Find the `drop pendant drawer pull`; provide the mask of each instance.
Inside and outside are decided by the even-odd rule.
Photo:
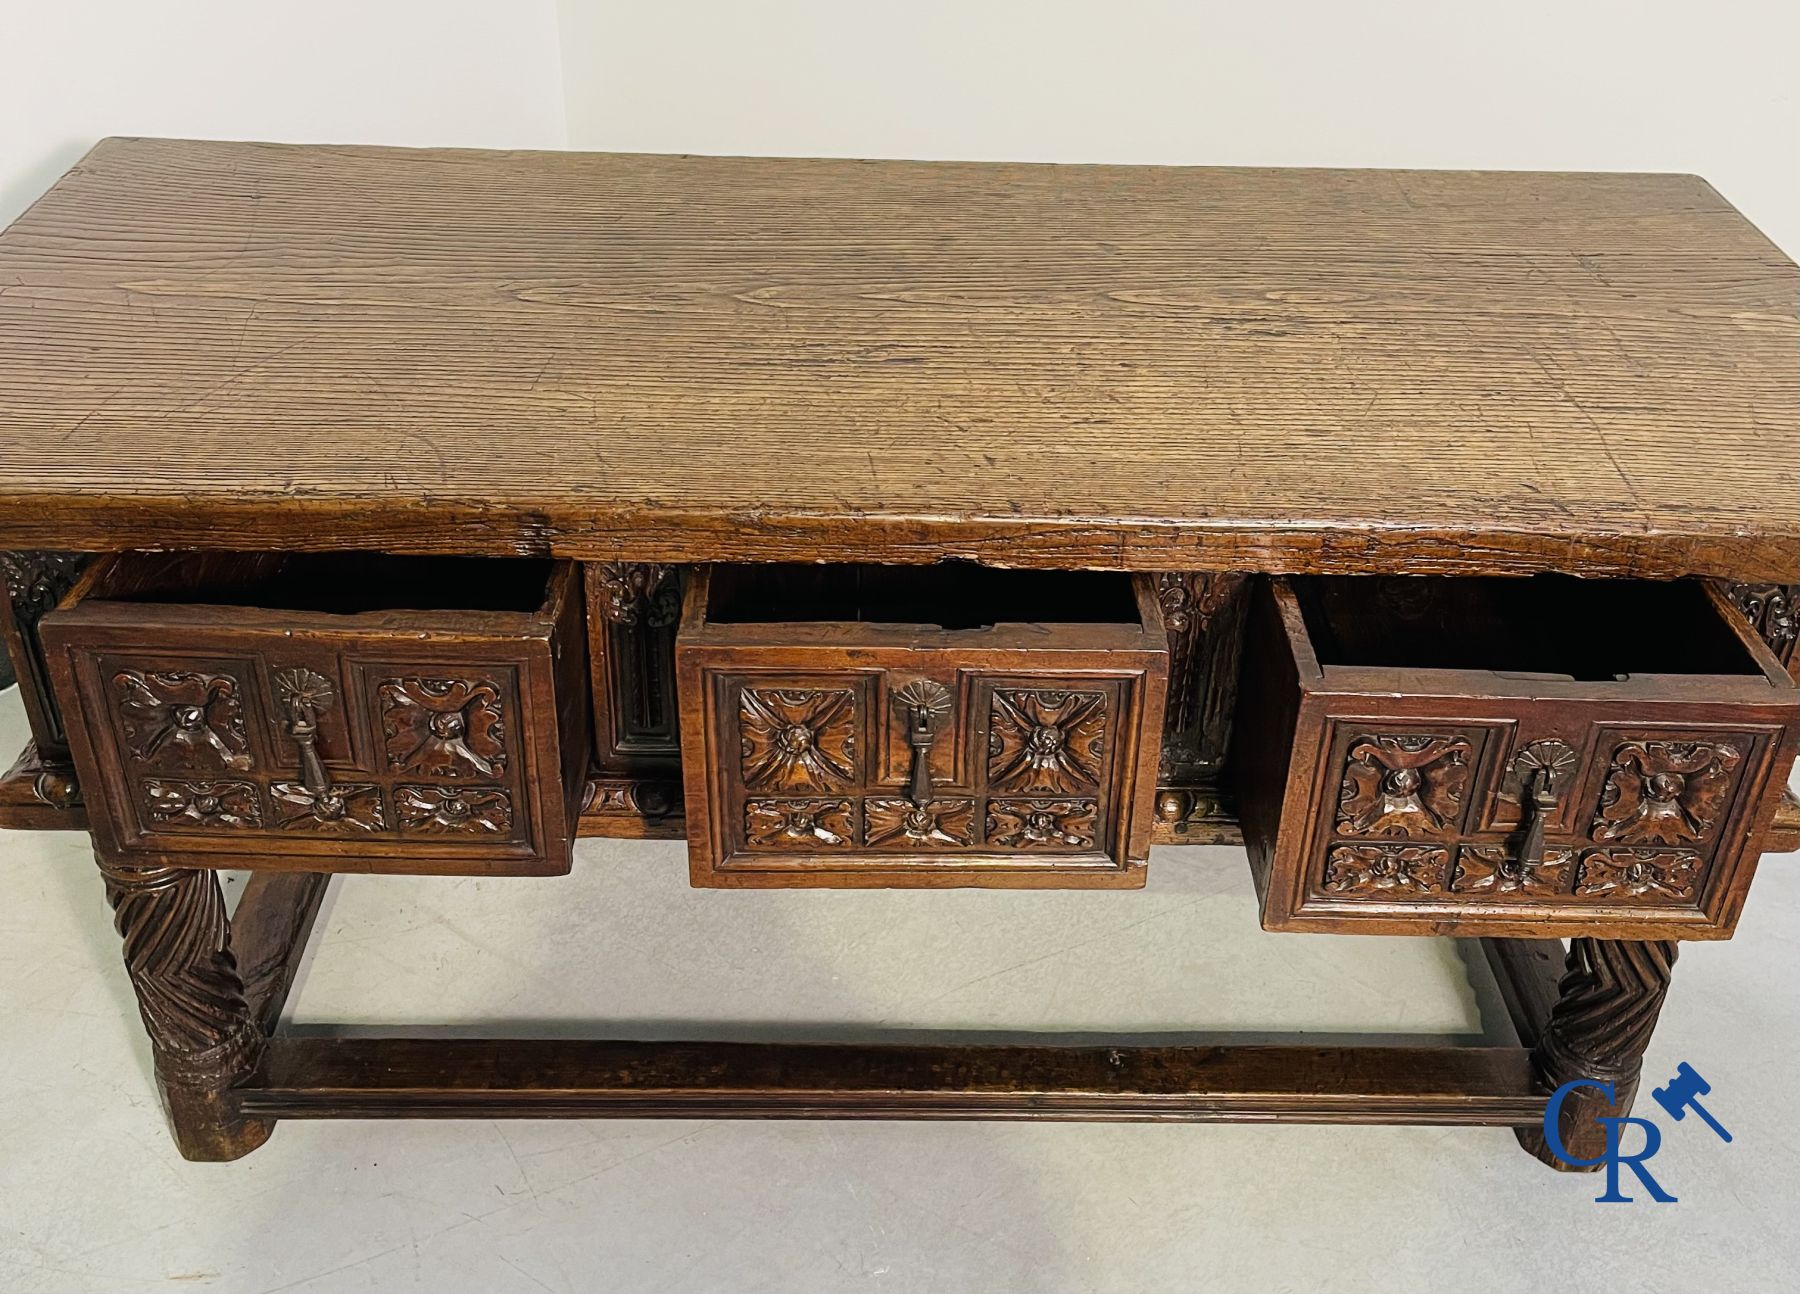
[[[909,797],[915,806],[922,806],[933,800],[929,757],[942,725],[941,720],[950,712],[952,701],[949,692],[939,684],[926,680],[915,680],[895,693],[895,704],[904,717],[912,755]]]
[[[286,732],[298,747],[300,759],[300,779],[306,790],[322,801],[331,796],[332,788],[317,749],[318,719],[332,704],[334,693],[330,680],[312,670],[296,668],[276,673],[274,682],[285,717]]]
[[[1556,740],[1543,740],[1528,744],[1514,760],[1514,772],[1519,781],[1523,836],[1516,864],[1521,869],[1537,868],[1544,863],[1544,844],[1547,824],[1557,810],[1559,797],[1570,781],[1577,761],[1574,751],[1564,743]]]

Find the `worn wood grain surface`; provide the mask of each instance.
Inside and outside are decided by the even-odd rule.
[[[1018,565],[1302,571],[1535,569],[1793,581],[1800,573],[1800,383],[1795,266],[1702,181],[1690,176],[1216,169],[696,158],[106,140],[0,238],[0,547],[372,547],[653,560],[968,557]]]

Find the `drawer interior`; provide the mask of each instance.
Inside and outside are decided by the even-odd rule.
[[[767,564],[713,567],[706,618],[714,624],[841,623],[912,625],[952,631],[988,628],[1000,624],[1043,622],[1142,625],[1142,618],[1130,574],[1099,572],[1010,571],[960,562],[926,566],[828,565]]]
[[[1317,660],[1321,666],[1473,670],[1585,681],[1625,680],[1634,675],[1762,675],[1763,669],[1739,635],[1724,622],[1699,582],[1587,581],[1557,574],[1521,578],[1387,577],[1300,577],[1291,580]]]
[[[277,554],[136,553],[101,568],[86,598],[162,604],[245,607],[261,610],[353,615],[385,611],[458,611],[535,612],[542,606],[553,563],[550,559],[399,556],[375,553]]]

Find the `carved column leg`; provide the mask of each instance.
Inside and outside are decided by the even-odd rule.
[[[205,870],[101,862],[101,868],[117,928],[124,941],[124,957],[152,1046],[159,1089],[178,1149],[189,1160],[222,1161],[238,1158],[264,1142],[273,1123],[239,1117],[231,1088],[253,1070],[261,1055],[265,1037],[251,1012],[230,943],[230,926],[217,876]]]
[[[1629,1114],[1638,1083],[1642,1058],[1660,1013],[1679,946],[1673,941],[1640,942],[1579,938],[1571,941],[1559,994],[1532,1055],[1539,1080],[1549,1092],[1574,1079],[1589,1079],[1614,1084],[1616,1100],[1609,1103],[1598,1089],[1586,1086],[1572,1090],[1562,1104],[1558,1127],[1564,1146],[1573,1159],[1596,1159],[1607,1147],[1607,1129],[1595,1120]],[[1599,1165],[1581,1169],[1559,1160],[1548,1145],[1541,1126],[1516,1130],[1521,1145],[1542,1161],[1562,1171],[1594,1171]]]

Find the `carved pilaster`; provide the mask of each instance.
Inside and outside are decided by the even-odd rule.
[[[1768,583],[1730,583],[1721,585],[1726,595],[1743,614],[1792,674],[1800,670],[1800,653],[1796,649],[1800,639],[1800,585]]]
[[[1563,1103],[1559,1127],[1563,1143],[1574,1159],[1594,1159],[1606,1148],[1606,1130],[1596,1119],[1629,1113],[1638,1083],[1642,1058],[1654,1030],[1669,984],[1679,945],[1672,941],[1625,941],[1578,938],[1571,941],[1557,998],[1533,1053],[1533,1065],[1546,1092],[1578,1078],[1614,1084],[1616,1100],[1610,1104],[1595,1088],[1576,1088]],[[1558,1169],[1574,1170],[1551,1153],[1540,1127],[1517,1129],[1520,1143],[1538,1158]]]
[[[634,778],[662,778],[679,769],[679,719],[674,680],[674,640],[679,621],[682,584],[677,568],[644,563],[591,563],[586,569],[589,616],[589,654],[595,705],[595,743],[598,766],[606,772]]]
[[[1175,784],[1208,784],[1216,781],[1229,740],[1246,603],[1247,575],[1236,572],[1217,573],[1164,573],[1159,579],[1159,593],[1170,643],[1170,680],[1162,766],[1162,779]]]
[[[272,1125],[239,1117],[230,1090],[257,1065],[265,1038],[251,1014],[230,941],[230,926],[217,876],[205,870],[101,862],[101,870],[124,949],[124,959],[152,1045],[157,1078],[173,1133],[183,1156],[195,1160],[232,1160],[263,1143]]]
[[[62,599],[89,559],[85,554],[38,551],[0,551],[0,584],[4,584],[4,596],[0,598],[0,637],[16,671],[33,736],[41,760],[48,766],[66,766],[68,746],[62,719],[49,683],[37,627],[38,621]]]

